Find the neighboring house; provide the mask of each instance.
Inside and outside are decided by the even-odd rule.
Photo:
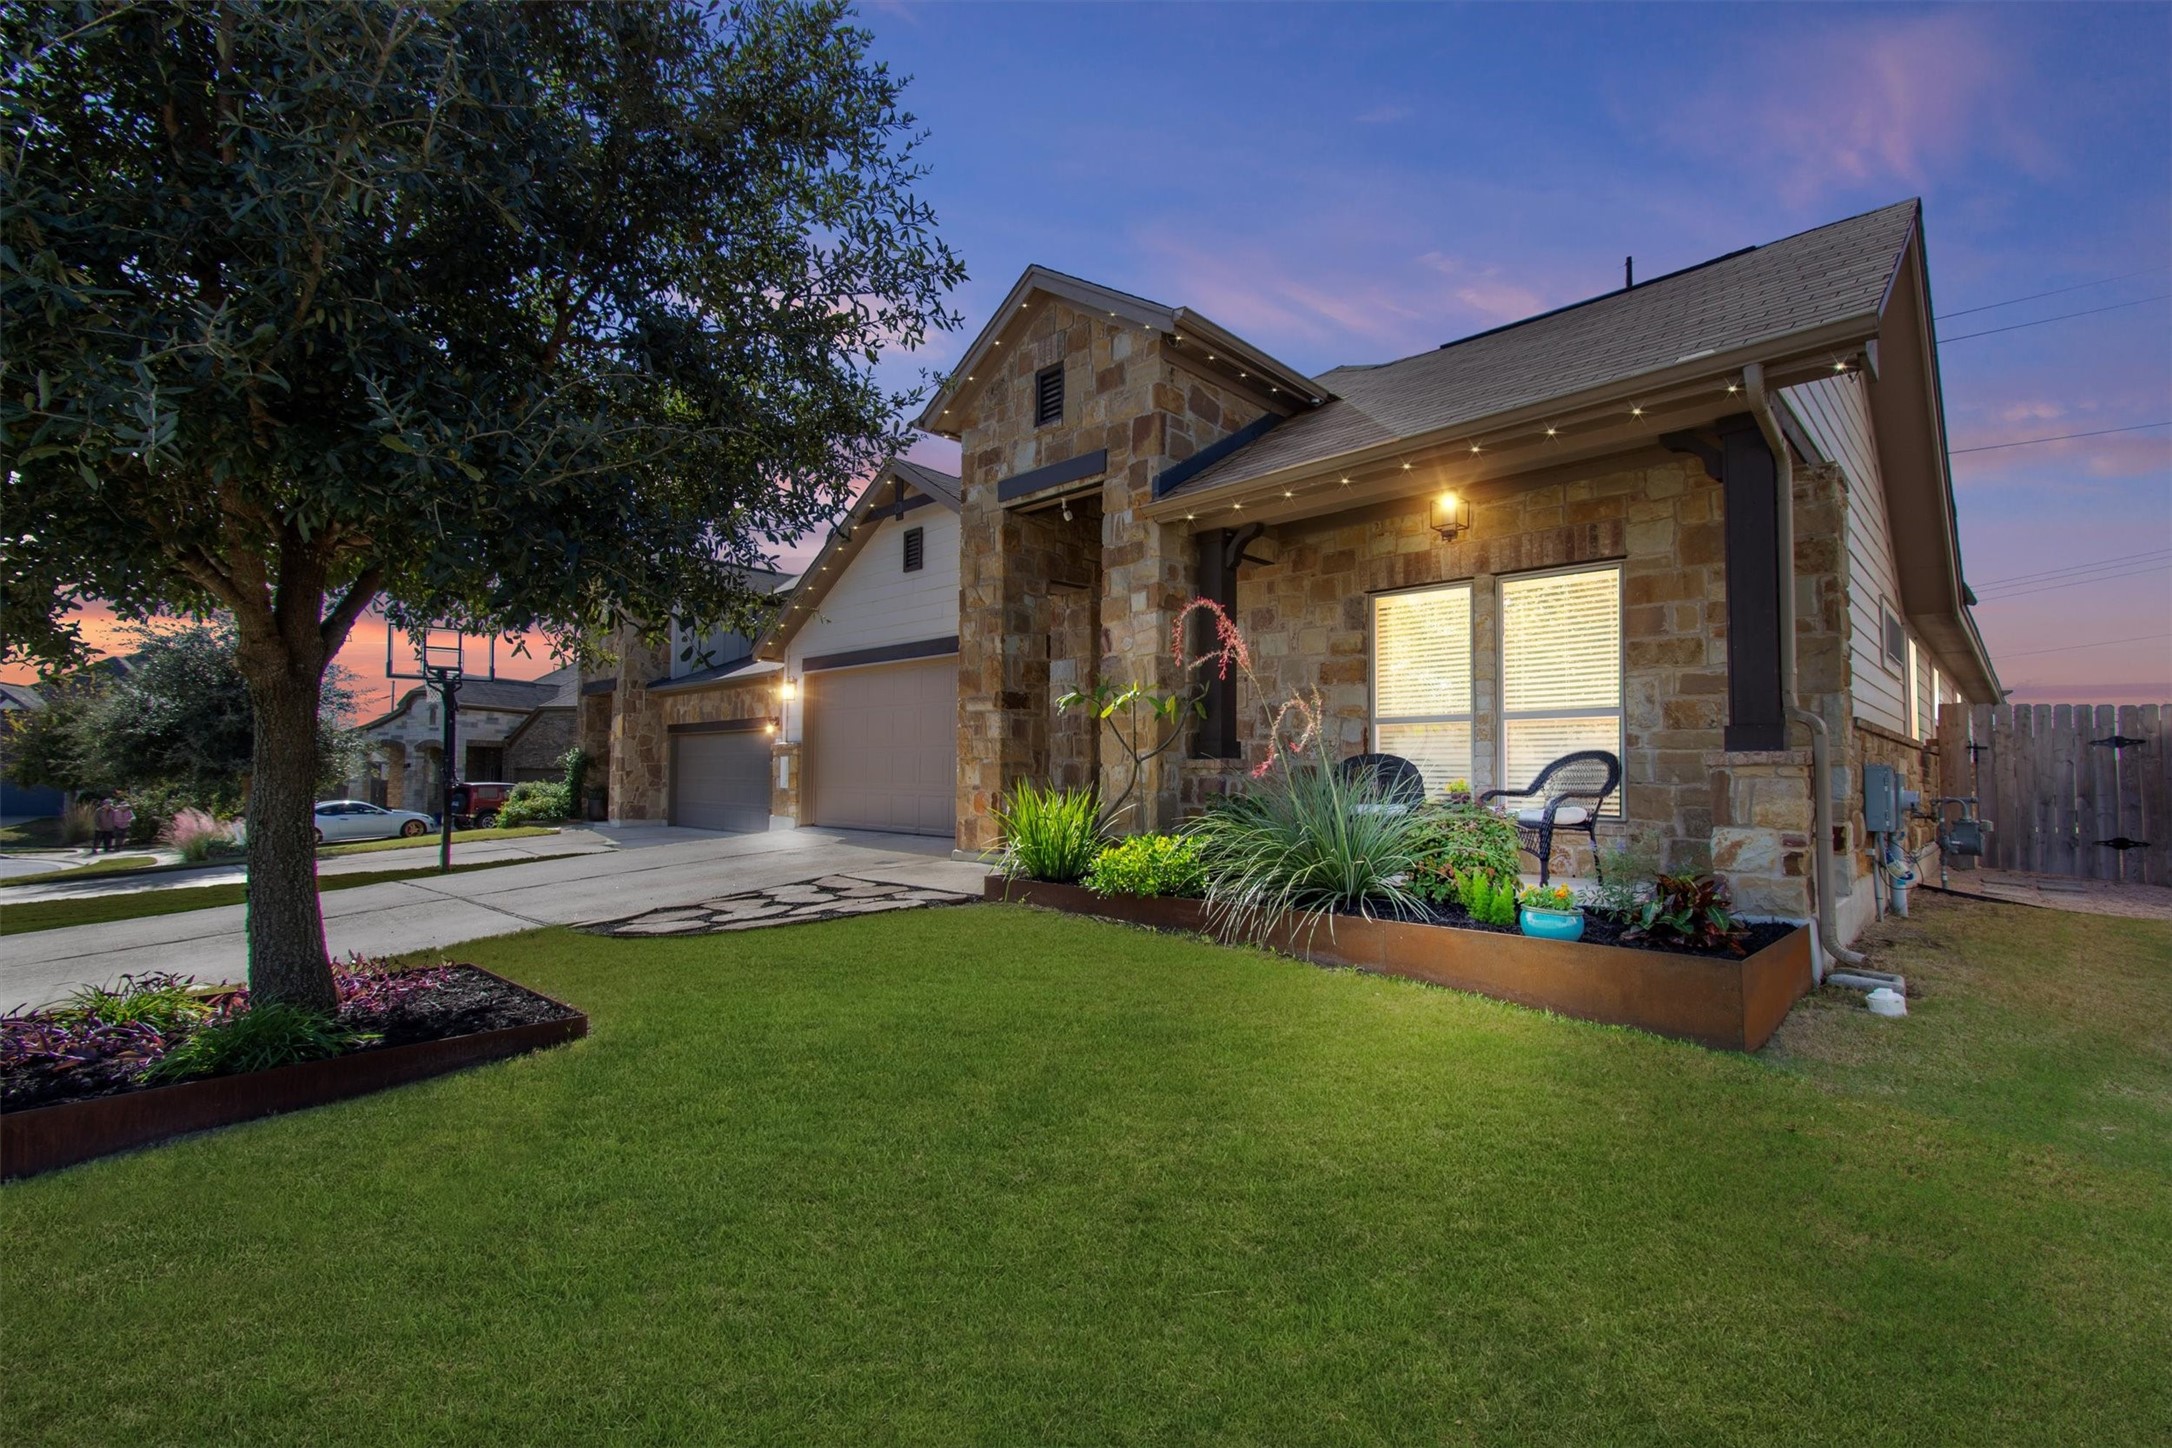
[[[577,737],[578,671],[570,664],[531,681],[472,679],[461,682],[456,696],[454,781],[519,781],[556,779],[562,772],[561,758]],[[407,690],[389,711],[363,724],[370,777],[349,783],[353,795],[393,807],[432,812],[441,807],[446,780],[442,769],[443,723],[439,696],[420,684]]]
[[[34,817],[39,818],[58,815],[66,804],[65,792],[53,788],[18,786],[7,776],[12,760],[11,719],[17,714],[41,711],[46,708],[46,701],[34,686],[26,684],[0,683],[0,818]]]
[[[1849,936],[1871,912],[1860,766],[1890,762],[1921,789],[1939,703],[2000,697],[1960,573],[1919,203],[1910,201],[1728,256],[1398,361],[1306,377],[1203,317],[1038,267],[1027,269],[919,421],[962,447],[956,840],[966,850],[994,844],[993,806],[1015,780],[1077,778],[1113,764],[1116,752],[1052,705],[1071,680],[1092,676],[1182,685],[1169,653],[1172,621],[1194,595],[1224,603],[1246,632],[1265,694],[1319,689],[1335,752],[1387,751],[1416,760],[1431,790],[1465,776],[1479,789],[1523,785],[1552,757],[1598,747],[1622,757],[1626,782],[1601,833],[1645,832],[1674,869],[1716,869],[1748,913],[1807,918],[1817,846],[1837,851],[1836,913]],[[1213,687],[1191,745],[1158,761],[1134,825],[1166,826],[1240,783],[1262,751],[1260,701],[1238,682]],[[1795,606],[1795,699],[1823,720],[1832,741],[1830,838],[1814,838],[1809,730],[1786,716],[1783,589]],[[1792,558],[1781,559],[1776,444],[1792,471]]]
[[[775,620],[757,639],[728,635],[703,650],[713,662],[695,669],[682,663],[684,631],[675,631],[672,664],[628,634],[618,639],[616,675],[584,684],[582,738],[593,754],[608,760],[609,816],[617,822],[654,821],[703,828],[751,830],[809,824],[954,836],[957,746],[958,480],[901,459],[884,467],[789,591],[780,591]]]

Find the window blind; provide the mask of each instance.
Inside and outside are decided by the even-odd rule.
[[[1608,567],[1503,579],[1500,588],[1502,701],[1504,786],[1528,785],[1548,763],[1567,753],[1594,749],[1623,754],[1623,701],[1620,569]],[[1608,814],[1619,814],[1619,793],[1607,802]]]
[[[1471,598],[1469,584],[1375,597],[1373,612],[1373,748],[1409,759],[1419,768],[1429,794],[1441,792],[1451,779],[1468,779],[1471,769]]]

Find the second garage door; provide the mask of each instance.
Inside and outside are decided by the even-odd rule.
[[[806,676],[812,818],[815,825],[949,836],[954,833],[958,706],[955,657],[812,673]]]
[[[771,757],[770,740],[759,728],[732,732],[683,733],[671,735],[671,824],[711,830],[760,831],[768,829],[770,810],[769,773]]]

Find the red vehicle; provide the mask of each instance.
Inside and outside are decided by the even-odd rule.
[[[492,828],[506,799],[515,786],[510,782],[458,782],[451,789],[451,807],[456,828]]]

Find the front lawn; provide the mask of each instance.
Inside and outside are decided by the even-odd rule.
[[[242,903],[246,898],[245,882],[215,884],[71,898],[8,903],[0,899],[0,936],[184,912]],[[435,865],[318,876],[319,894],[392,881],[437,876],[441,873]],[[528,858],[454,864],[452,874],[530,863]]]
[[[57,816],[25,818],[0,827],[0,851],[54,850],[67,847],[62,838],[62,822]]]
[[[135,854],[112,854],[97,857],[83,864],[0,881],[0,888],[43,885],[52,882],[94,876],[135,873],[152,869],[158,865],[156,856]]]
[[[2157,1016],[2098,1034],[2099,1066],[2062,1083],[2031,1067],[1986,1081],[1900,1059],[1965,1060],[1983,1023],[1956,979],[1896,1023],[1831,1009],[1777,1061],[1731,1056],[1417,986],[1012,907],[974,906],[685,940],[615,941],[559,930],[473,944],[458,954],[588,1010],[594,1034],[580,1045],[314,1112],[233,1129],[9,1187],[0,1239],[10,1434],[15,1441],[1070,1443],[2161,1443],[2172,1420],[2172,1104],[2160,1077],[2172,929],[2113,930],[2040,970],[1979,961],[2008,1011]],[[2040,911],[1931,901],[1915,931],[2076,943]],[[2105,1122],[2153,1135],[2107,1147]]]
[[[438,847],[441,836],[433,831],[417,837],[403,837],[323,846],[318,850],[319,857],[331,857],[419,847]],[[524,826],[486,829],[455,830],[452,837],[455,844],[517,839],[559,833],[556,826]]]

